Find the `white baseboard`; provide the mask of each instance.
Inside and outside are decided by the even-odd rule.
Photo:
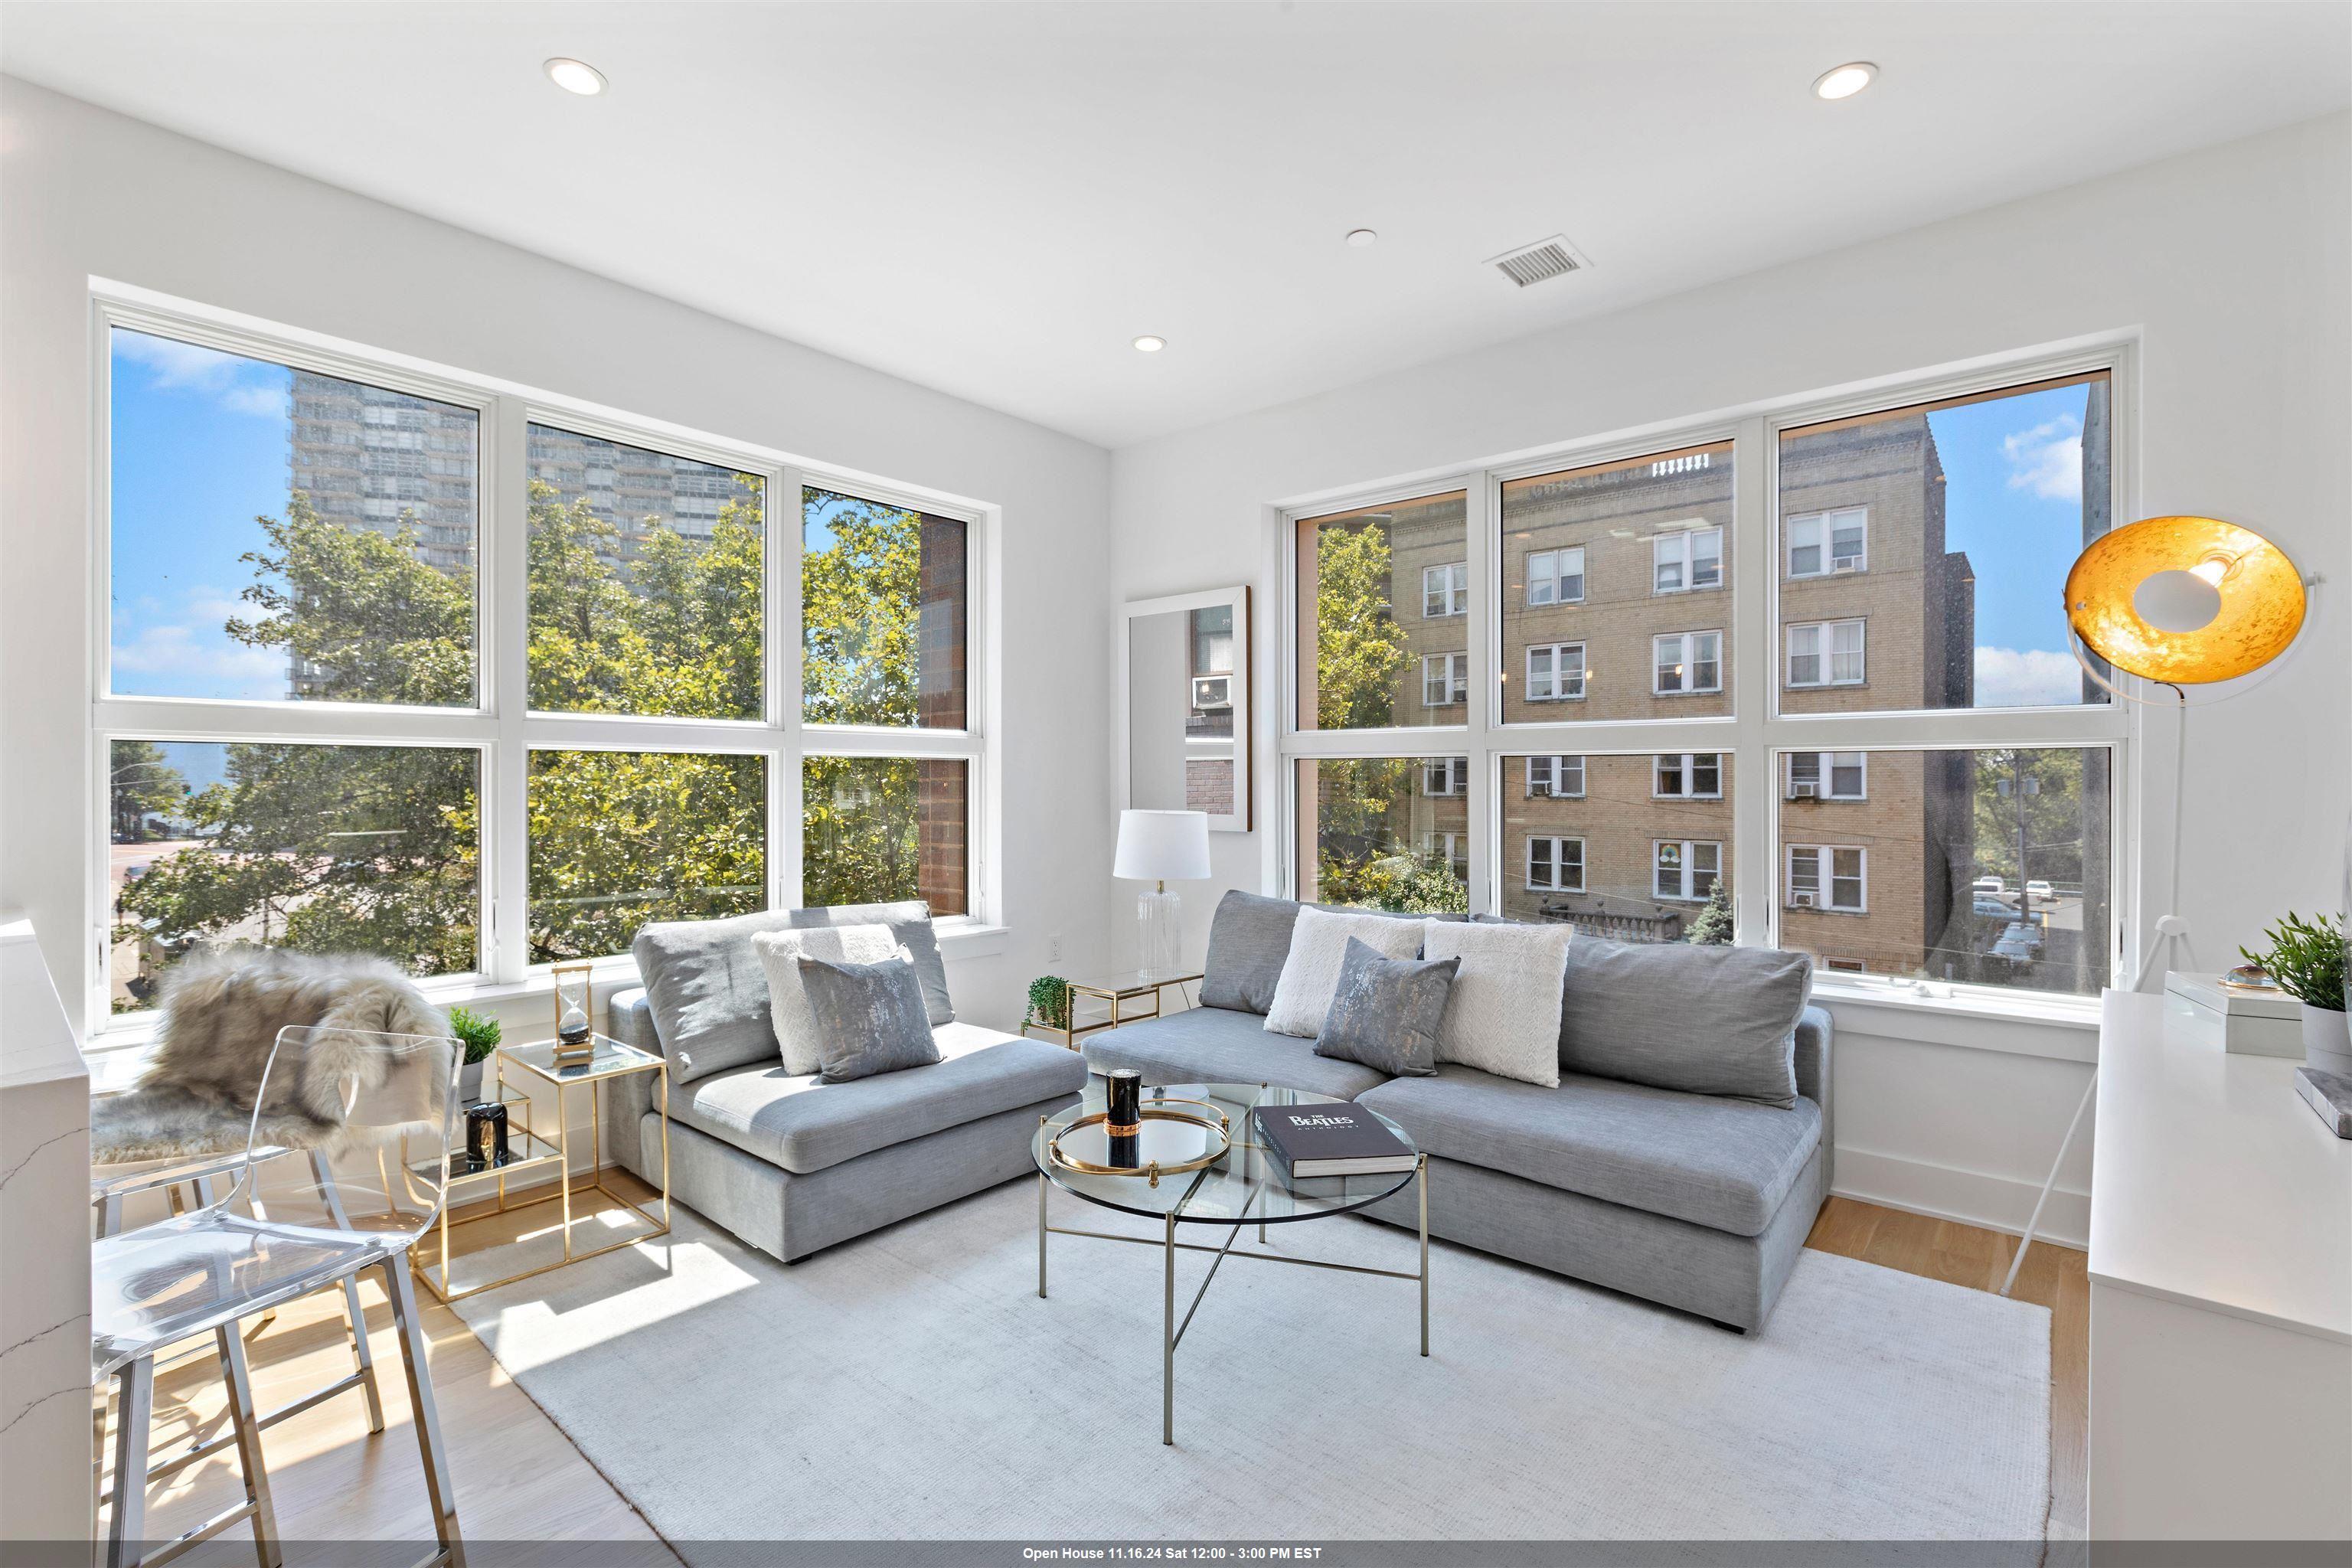
[[[2040,1184],[1842,1145],[1836,1151],[1832,1190],[1837,1195],[2014,1235],[2021,1234],[2040,1190]],[[2087,1247],[2089,1195],[2061,1185],[2052,1192],[2035,1238],[2080,1250]]]

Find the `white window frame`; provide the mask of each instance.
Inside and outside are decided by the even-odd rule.
[[[1422,853],[1425,856],[1441,858],[1450,866],[1460,865],[1466,868],[1466,854],[1463,842],[1463,834],[1457,830],[1433,830],[1423,833]]]
[[[1858,687],[1867,685],[1867,617],[1842,617],[1832,619],[1789,623],[1784,628],[1786,636],[1784,674],[1785,685],[1790,689],[1818,689],[1840,687]],[[1819,658],[1819,679],[1800,681],[1796,675],[1796,660],[1801,657]],[[1840,651],[1834,646],[1838,631],[1849,626],[1855,629],[1856,648]],[[1848,654],[1857,661],[1857,670],[1849,678],[1837,677],[1836,659]],[[1814,634],[1816,651],[1801,656],[1797,648],[1797,633]]]
[[[1586,549],[1580,544],[1529,552],[1526,560],[1526,607],[1539,608],[1582,604],[1586,597]],[[1561,585],[1572,578],[1577,590],[1572,596],[1560,593]],[[1547,596],[1538,598],[1535,585],[1539,582],[1547,584]],[[1560,569],[1572,555],[1576,570],[1571,573]],[[1537,567],[1538,562],[1550,563],[1539,576]]]
[[[992,732],[1001,665],[995,637],[1001,510],[992,504],[836,469],[781,450],[612,412],[526,386],[122,285],[94,279],[90,298],[91,558],[89,670],[92,759],[84,826],[89,963],[80,980],[92,1049],[141,1048],[153,1036],[155,1012],[111,1015],[109,749],[116,740],[463,748],[478,752],[479,944],[475,970],[418,980],[436,1004],[545,990],[550,965],[530,962],[526,789],[530,752],[603,750],[761,755],[766,760],[766,908],[789,909],[801,901],[803,759],[827,756],[960,760],[966,763],[966,914],[937,922],[948,950],[987,951],[997,940],[1000,761]],[[466,708],[427,708],[367,703],[129,696],[111,690],[111,330],[119,327],[472,408],[479,417],[476,598],[477,702]],[[716,720],[538,711],[527,706],[527,428],[532,422],[757,475],[766,489],[762,714],[751,719]],[[801,713],[802,495],[807,488],[825,489],[964,524],[966,726],[959,730],[803,724]],[[636,967],[626,952],[593,959],[600,986],[632,982]]]
[[[1652,696],[1666,698],[1720,694],[1723,689],[1723,633],[1717,629],[1655,634],[1652,639]],[[1670,663],[1683,667],[1694,678],[1670,689],[1664,685],[1664,672]],[[1711,684],[1700,685],[1696,682],[1696,671],[1702,665],[1711,663],[1716,673]],[[1711,661],[1699,658],[1699,638],[1713,637],[1715,656]],[[1674,645],[1675,656],[1671,660],[1664,657],[1668,644]]]
[[[1864,751],[1793,752],[1783,753],[1782,798],[1789,801],[1802,798],[1833,802],[1857,802],[1868,799],[1868,752]],[[1801,782],[1797,776],[1800,759],[1812,759],[1814,794],[1801,797],[1797,792]],[[1835,775],[1840,767],[1849,765],[1857,773],[1857,787],[1850,792],[1837,791]],[[1855,760],[1850,764],[1840,764],[1835,759],[1848,755]]]
[[[1529,702],[1570,702],[1585,700],[1588,689],[1589,675],[1584,641],[1530,645],[1525,650],[1524,659],[1526,673],[1525,700]],[[1575,689],[1572,692],[1560,690],[1564,671],[1561,668],[1566,651],[1576,650]],[[1537,655],[1545,655],[1545,679],[1550,689],[1538,693],[1536,689]]]
[[[1792,515],[1786,520],[1781,562],[1788,579],[1801,581],[1867,573],[1868,569],[1869,508],[1864,505],[1835,508]],[[1842,568],[1835,552],[1836,535],[1849,518],[1861,536],[1859,549],[1853,554],[1852,564]],[[1796,552],[1808,548],[1819,550],[1818,569],[1800,572],[1796,563]],[[1811,537],[1800,538],[1800,530]]]
[[[1423,571],[1423,611],[1424,619],[1450,618],[1467,616],[1469,591],[1468,563],[1459,562],[1424,567]],[[1435,601],[1443,606],[1433,611],[1428,606]]]
[[[1660,533],[1653,537],[1652,593],[1654,596],[1710,591],[1723,587],[1723,529],[1717,525],[1685,527]],[[1695,546],[1702,537],[1713,539],[1715,573],[1711,581],[1701,583],[1696,578],[1699,556]],[[1675,567],[1676,581],[1674,586],[1665,586],[1658,580],[1664,568]]]
[[[1523,855],[1523,882],[1528,891],[1581,893],[1586,890],[1586,841],[1581,836],[1530,835],[1526,838]],[[1572,886],[1559,879],[1564,860],[1563,850],[1570,845],[1575,846],[1576,876]],[[1538,881],[1536,847],[1538,843],[1547,846],[1551,881]]]
[[[1425,798],[1458,798],[1467,795],[1470,788],[1469,759],[1465,756],[1440,756],[1423,759],[1421,763],[1422,793]],[[1432,780],[1442,776],[1444,783],[1433,784]]]
[[[1701,872],[1697,865],[1699,849],[1712,849],[1715,865],[1711,874],[1719,882],[1726,875],[1721,840],[1652,840],[1650,890],[1654,901],[1706,903],[1713,890],[1695,891]],[[1670,893],[1661,890],[1659,879],[1664,869],[1661,863],[1663,850],[1672,845],[1679,851],[1679,892]]]
[[[1468,657],[1466,651],[1423,655],[1422,679],[1423,706],[1429,708],[1460,706],[1468,700]],[[1444,682],[1442,696],[1431,696],[1438,679]]]
[[[1722,799],[1723,753],[1700,752],[1677,753],[1664,752],[1654,755],[1652,772],[1652,798],[1706,801]],[[1701,758],[1712,758],[1716,777],[1716,789],[1703,792],[1696,788],[1696,763]],[[1681,786],[1670,792],[1664,787],[1667,767],[1671,763]]]
[[[1748,787],[1728,792],[1727,877],[1738,942],[1772,946],[1781,942],[1782,833],[1780,752],[1790,750],[1891,752],[2033,746],[2099,749],[2110,757],[2111,924],[2105,937],[2113,984],[2128,987],[2152,912],[2143,889],[2168,885],[2165,845],[2138,830],[2146,780],[2173,767],[2169,731],[2159,727],[2152,754],[2137,704],[2071,705],[2062,708],[1793,713],[1784,706],[1786,559],[1779,493],[1782,432],[1949,399],[2000,395],[2050,381],[2103,373],[2109,378],[2110,516],[2140,515],[2137,330],[1971,360],[1850,387],[1776,394],[1744,406],[1648,426],[1646,435],[1576,436],[1532,447],[1515,432],[1508,452],[1348,490],[1328,490],[1271,502],[1265,559],[1283,591],[1269,668],[1286,689],[1274,742],[1284,761],[1315,757],[1415,757],[1462,751],[1486,763],[1468,798],[1471,909],[1496,914],[1521,873],[1503,824],[1507,759],[1538,754],[1648,755],[1665,751],[1719,751]],[[1504,531],[1503,486],[1592,466],[1654,459],[1658,453],[1730,443],[1710,466],[1732,471],[1732,513],[1727,521],[1724,712],[1617,720],[1585,717],[1585,709],[1507,702],[1525,668],[1495,605],[1524,606],[1502,592],[1527,563],[1525,543]],[[1467,624],[1475,699],[1459,724],[1324,733],[1297,726],[1297,523],[1339,512],[1455,491],[1465,490],[1474,598]],[[2096,1027],[2096,999],[1943,981],[1910,989],[1824,973],[1816,992],[1889,1008],[2029,1017],[2074,1032]],[[1295,767],[1270,777],[1266,805],[1278,826],[1265,858],[1265,886],[1291,889],[1299,870]]]
[[[1529,754],[1526,759],[1526,793],[1528,799],[1581,799],[1585,797],[1587,772],[1585,757],[1580,753]],[[1570,763],[1575,781],[1573,791],[1559,788],[1559,780],[1570,772]],[[1548,778],[1548,783],[1538,784],[1539,777]]]
[[[1782,895],[1786,908],[1797,910],[1797,866],[1800,859],[1811,859],[1815,879],[1815,904],[1804,907],[1806,912],[1865,915],[1869,912],[1868,849],[1864,846],[1832,843],[1793,843],[1784,846]],[[1856,875],[1851,879],[1858,884],[1858,901],[1850,904],[1835,902],[1836,855],[1852,854],[1858,857]]]

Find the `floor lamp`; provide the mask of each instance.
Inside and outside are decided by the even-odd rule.
[[[2135,989],[2145,987],[2160,951],[2169,963],[2177,947],[2195,962],[2185,919],[2178,913],[2189,686],[2208,686],[2249,675],[2273,664],[2293,644],[2307,616],[2306,584],[2289,557],[2258,533],[2221,520],[2199,515],[2149,518],[2107,532],[2084,548],[2070,570],[2063,593],[2070,648],[2087,677],[2118,700],[2154,705],[2158,700],[2127,692],[2093,665],[2084,647],[2113,668],[2171,690],[2179,720],[2171,815],[2171,910],[2159,917],[2135,976]],[[2065,1157],[2096,1094],[2096,1063],[2058,1149],[2000,1294],[2010,1294]]]

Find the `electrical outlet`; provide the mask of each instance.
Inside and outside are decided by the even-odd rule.
[[[1057,932],[1048,936],[1047,942],[1046,960],[1049,963],[1059,964],[1063,959],[1063,936]]]

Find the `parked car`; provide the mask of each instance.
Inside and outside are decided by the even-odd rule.
[[[2056,896],[2052,884],[2045,880],[2035,879],[2025,882],[2025,894],[2029,899],[2053,902]]]
[[[2007,891],[2005,882],[2000,877],[1989,875],[1978,879],[1973,885],[1976,894],[2001,895]]]
[[[2017,911],[2000,899],[1979,894],[1973,900],[1973,914],[1981,917],[2007,918],[2014,916]]]

